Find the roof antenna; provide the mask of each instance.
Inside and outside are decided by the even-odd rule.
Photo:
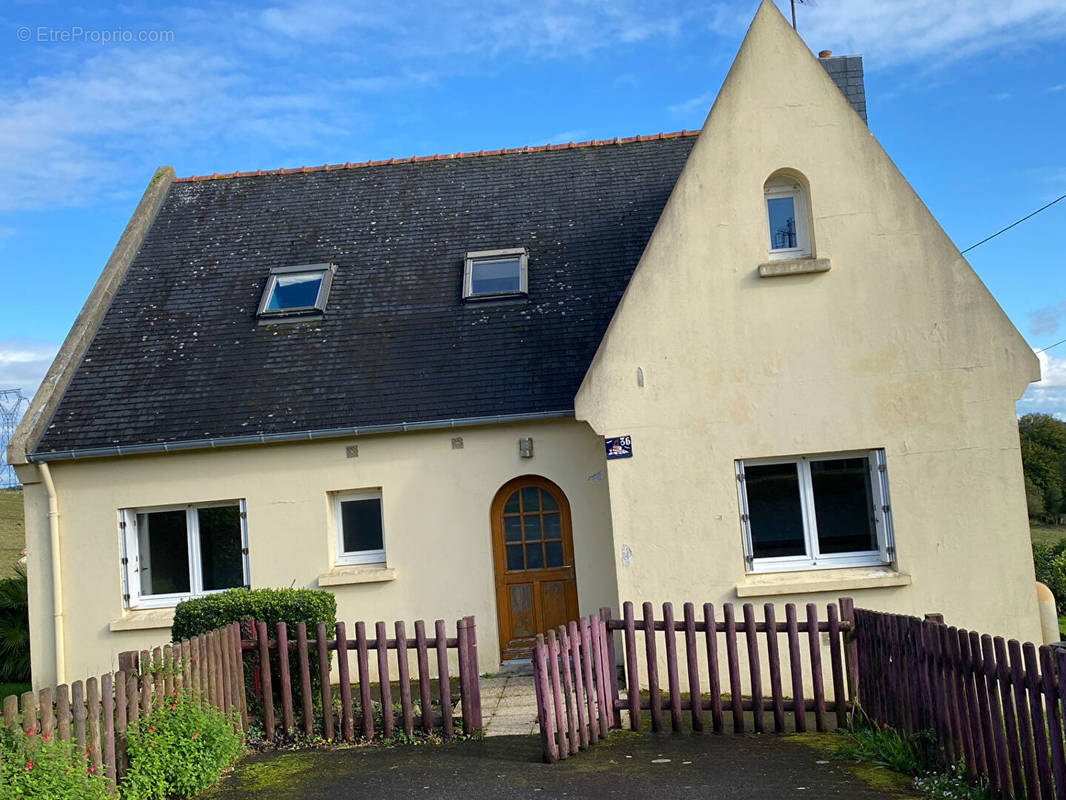
[[[790,0],[791,4],[791,9],[792,23],[794,30],[797,30],[796,11],[796,6],[797,0]],[[798,0],[799,4],[815,7],[816,3],[812,0]]]

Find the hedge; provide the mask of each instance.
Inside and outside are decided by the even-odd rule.
[[[249,617],[266,623],[271,632],[278,622],[285,622],[292,630],[299,621],[306,623],[311,633],[318,622],[324,622],[330,630],[336,621],[336,599],[330,592],[324,590],[287,588],[283,589],[249,589],[237,588],[183,601],[176,606],[171,639],[176,642],[211,631],[234,622],[238,622]]]
[[[1066,539],[1051,545],[1036,543],[1032,544],[1036,580],[1044,584],[1050,589],[1056,600],[1057,610],[1060,615],[1066,614]]]

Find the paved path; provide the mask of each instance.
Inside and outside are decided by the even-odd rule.
[[[365,800],[369,798],[453,798],[464,800],[487,800],[491,798],[537,798],[644,800],[651,798],[712,798],[716,800],[784,800],[789,798],[867,800],[915,798],[913,793],[869,788],[842,763],[827,761],[818,750],[775,735],[748,736],[676,734],[636,734],[618,731],[611,738],[557,765],[540,763],[540,742],[537,736],[501,736],[478,741],[414,747],[362,747],[300,752],[274,752],[247,757],[222,783],[202,796],[202,800]]]
[[[491,677],[481,678],[480,685],[482,708],[482,718],[486,736],[529,735],[538,733],[535,691],[532,675],[502,675]]]

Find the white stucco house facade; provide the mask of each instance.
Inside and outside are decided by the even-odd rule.
[[[942,612],[952,624],[1029,640],[1039,636],[1014,402],[1039,373],[1036,357],[867,128],[858,59],[816,59],[769,1],[762,4],[701,130],[600,142],[257,173],[177,178],[169,167],[157,172],[7,451],[25,487],[34,683],[42,686],[111,669],[118,652],[164,641],[179,599],[232,586],[327,588],[344,620],[476,617],[482,670],[526,653],[531,636],[576,614],[624,602],[824,602],[849,593],[859,605],[910,613]]]

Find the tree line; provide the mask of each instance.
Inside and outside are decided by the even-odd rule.
[[[1050,523],[1061,523],[1066,515],[1066,422],[1047,414],[1034,413],[1022,416],[1019,420],[1019,432],[1024,473],[1027,505],[1030,518]]]

